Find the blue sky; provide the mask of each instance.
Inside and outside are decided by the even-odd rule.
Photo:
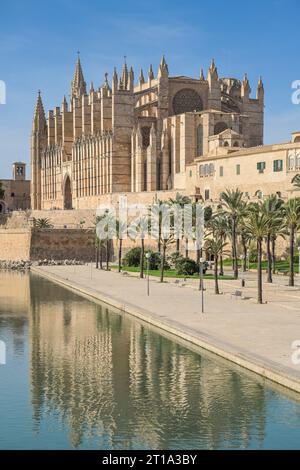
[[[240,78],[247,71],[254,97],[259,74],[263,76],[266,98],[265,121],[265,143],[289,141],[291,131],[300,130],[300,107],[291,103],[291,82],[300,78],[300,4],[293,0],[253,0],[249,2],[215,0],[211,2],[195,0],[140,1],[52,0],[48,2],[10,0],[9,2],[1,2],[0,57],[0,79],[7,83],[7,104],[0,106],[0,177],[10,177],[12,162],[18,160],[29,162],[31,122],[37,90],[41,88],[45,109],[60,105],[64,94],[68,95],[76,58],[76,51],[80,50],[86,82],[93,80],[95,86],[102,84],[105,71],[111,75],[114,65],[121,69],[125,54],[128,64],[133,66],[137,78],[140,65],[146,71],[151,62],[156,71],[161,55],[165,54],[171,75],[183,74],[197,77],[202,66],[206,72],[212,57],[214,57],[220,76],[232,76]]]

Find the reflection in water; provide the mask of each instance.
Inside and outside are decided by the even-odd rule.
[[[31,439],[31,448],[35,448],[35,439],[43,435],[47,447],[58,448],[57,438],[62,434],[68,438],[63,447],[94,448],[148,448],[155,449],[196,448],[263,447],[268,416],[268,404],[277,399],[277,393],[263,386],[260,380],[240,374],[223,362],[199,355],[160,335],[131,318],[111,311],[104,307],[88,301],[37,276],[32,275],[22,277],[24,295],[26,288],[30,302],[19,303],[17,309],[11,302],[8,316],[0,307],[0,333],[8,324],[14,338],[29,343],[30,398],[34,432]],[[294,404],[299,418],[299,406]],[[0,294],[2,299],[2,291],[0,282]]]

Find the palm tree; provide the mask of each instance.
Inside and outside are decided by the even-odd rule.
[[[186,204],[191,204],[191,199],[187,196],[185,196],[177,192],[175,198],[170,198],[168,202],[172,205],[178,205],[182,210]],[[176,251],[179,252],[180,250],[180,238],[177,237],[176,240]],[[189,254],[186,254],[186,258],[188,255]]]
[[[128,229],[128,234],[131,239],[135,240],[140,237],[141,243],[140,266],[140,278],[144,278],[144,269],[145,247],[145,239],[148,234],[149,228],[149,217],[150,216],[146,215],[138,218],[134,221],[131,224]]]
[[[166,257],[166,251],[168,246],[174,243],[175,240],[174,235],[174,214],[170,214],[170,210],[169,214],[165,214],[165,217],[169,215],[170,219],[170,225],[169,230],[162,230],[160,235],[161,239],[162,252],[161,257],[160,282],[163,282],[164,278],[164,273]]]
[[[220,198],[224,207],[225,207],[224,213],[230,217],[232,226],[232,250],[233,264],[234,278],[237,279],[238,277],[238,270],[237,247],[237,229],[238,219],[241,215],[241,209],[243,201],[243,193],[238,189],[233,190],[227,189],[221,193]]]
[[[295,234],[300,225],[300,198],[294,198],[288,200],[283,207],[285,222],[289,232],[289,286],[294,286],[294,252],[295,238]]]
[[[34,227],[38,228],[39,229],[49,229],[53,228],[53,224],[51,223],[50,219],[46,218],[37,218],[39,219],[33,218],[33,223]]]
[[[228,235],[229,230],[228,217],[227,215],[220,213],[215,214],[210,220],[208,224],[208,229],[211,229],[213,237],[219,239],[225,244],[226,239]],[[219,273],[222,277],[224,275],[223,260],[223,254],[222,249],[219,253],[220,267]]]
[[[116,232],[118,240],[119,247],[118,248],[118,272],[121,272],[122,262],[122,248],[124,236],[126,235],[127,231],[127,225],[125,222],[118,219],[116,221]]]
[[[272,239],[280,228],[282,224],[282,210],[283,200],[279,198],[277,194],[272,194],[261,204],[261,208],[262,212],[266,214],[270,219],[269,229],[266,237],[267,259],[267,282],[272,284],[272,270],[273,264],[272,253],[272,249],[271,245],[272,243]],[[275,247],[274,249],[274,256],[275,254]]]
[[[292,180],[293,186],[298,189],[300,189],[300,176],[298,173]]]
[[[260,207],[256,205],[256,210],[253,206],[253,209],[249,211],[248,219],[244,221],[244,225],[247,232],[251,234],[252,238],[256,239],[258,252],[257,259],[257,272],[258,294],[258,298],[257,296],[258,303],[262,304],[262,243],[267,234],[269,230],[270,224],[270,217],[261,211]]]
[[[226,241],[225,243],[222,238],[218,237],[214,238],[212,238],[208,239],[205,245],[206,249],[213,255],[214,259],[214,272],[215,290],[215,294],[219,294],[220,293],[219,289],[218,278],[218,259],[222,254],[226,245]]]

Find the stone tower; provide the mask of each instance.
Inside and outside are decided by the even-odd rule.
[[[43,148],[45,148],[47,144],[47,124],[43,105],[40,91],[39,90],[35,108],[32,128],[31,141],[31,203],[32,209],[36,210],[41,209],[41,155]]]

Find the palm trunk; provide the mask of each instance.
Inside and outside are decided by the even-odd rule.
[[[100,253],[99,260],[100,268],[102,271],[103,267],[103,247],[101,244],[100,249]]]
[[[215,288],[215,293],[217,296],[220,292],[219,293],[218,276],[218,257],[215,253],[214,271]]]
[[[219,274],[220,276],[224,276],[224,272],[223,261],[223,255],[221,252],[220,257],[220,269]]]
[[[164,278],[164,274],[165,260],[166,250],[166,246],[164,242],[163,245],[162,250],[161,265],[160,282],[163,282]]]
[[[262,304],[263,300],[262,302],[262,240],[259,238],[257,241],[258,256],[257,257],[257,271],[258,291],[258,299],[257,299],[259,304]]]
[[[144,278],[144,238],[141,238],[141,247],[140,264],[140,278]]]
[[[176,240],[176,250],[179,254],[180,250],[180,240],[178,237]]]
[[[188,240],[186,237],[185,242],[185,257],[188,258],[189,256],[188,244]]]
[[[232,223],[232,234],[233,254],[234,272],[234,279],[238,279],[238,268],[237,253],[237,249],[236,230],[236,218],[233,218]]]
[[[97,239],[95,250],[96,265],[96,269],[99,269],[99,243]]]
[[[120,238],[119,241],[119,245],[118,262],[118,272],[121,272],[121,268],[122,256],[122,238]]]
[[[106,244],[106,269],[108,272],[109,268],[109,239],[107,239]]]
[[[241,239],[242,240],[243,250],[243,272],[246,272],[247,270],[247,245],[245,240],[243,236]]]
[[[290,259],[289,260],[289,286],[294,286],[294,233],[295,229],[294,225],[291,225],[290,230],[290,238],[289,255]]]
[[[275,274],[276,270],[276,251],[275,246],[276,248],[276,237],[273,236],[272,239],[272,273]]]
[[[266,244],[267,246],[267,281],[268,283],[272,283],[272,262],[271,243],[271,238],[269,233],[267,236]]]

